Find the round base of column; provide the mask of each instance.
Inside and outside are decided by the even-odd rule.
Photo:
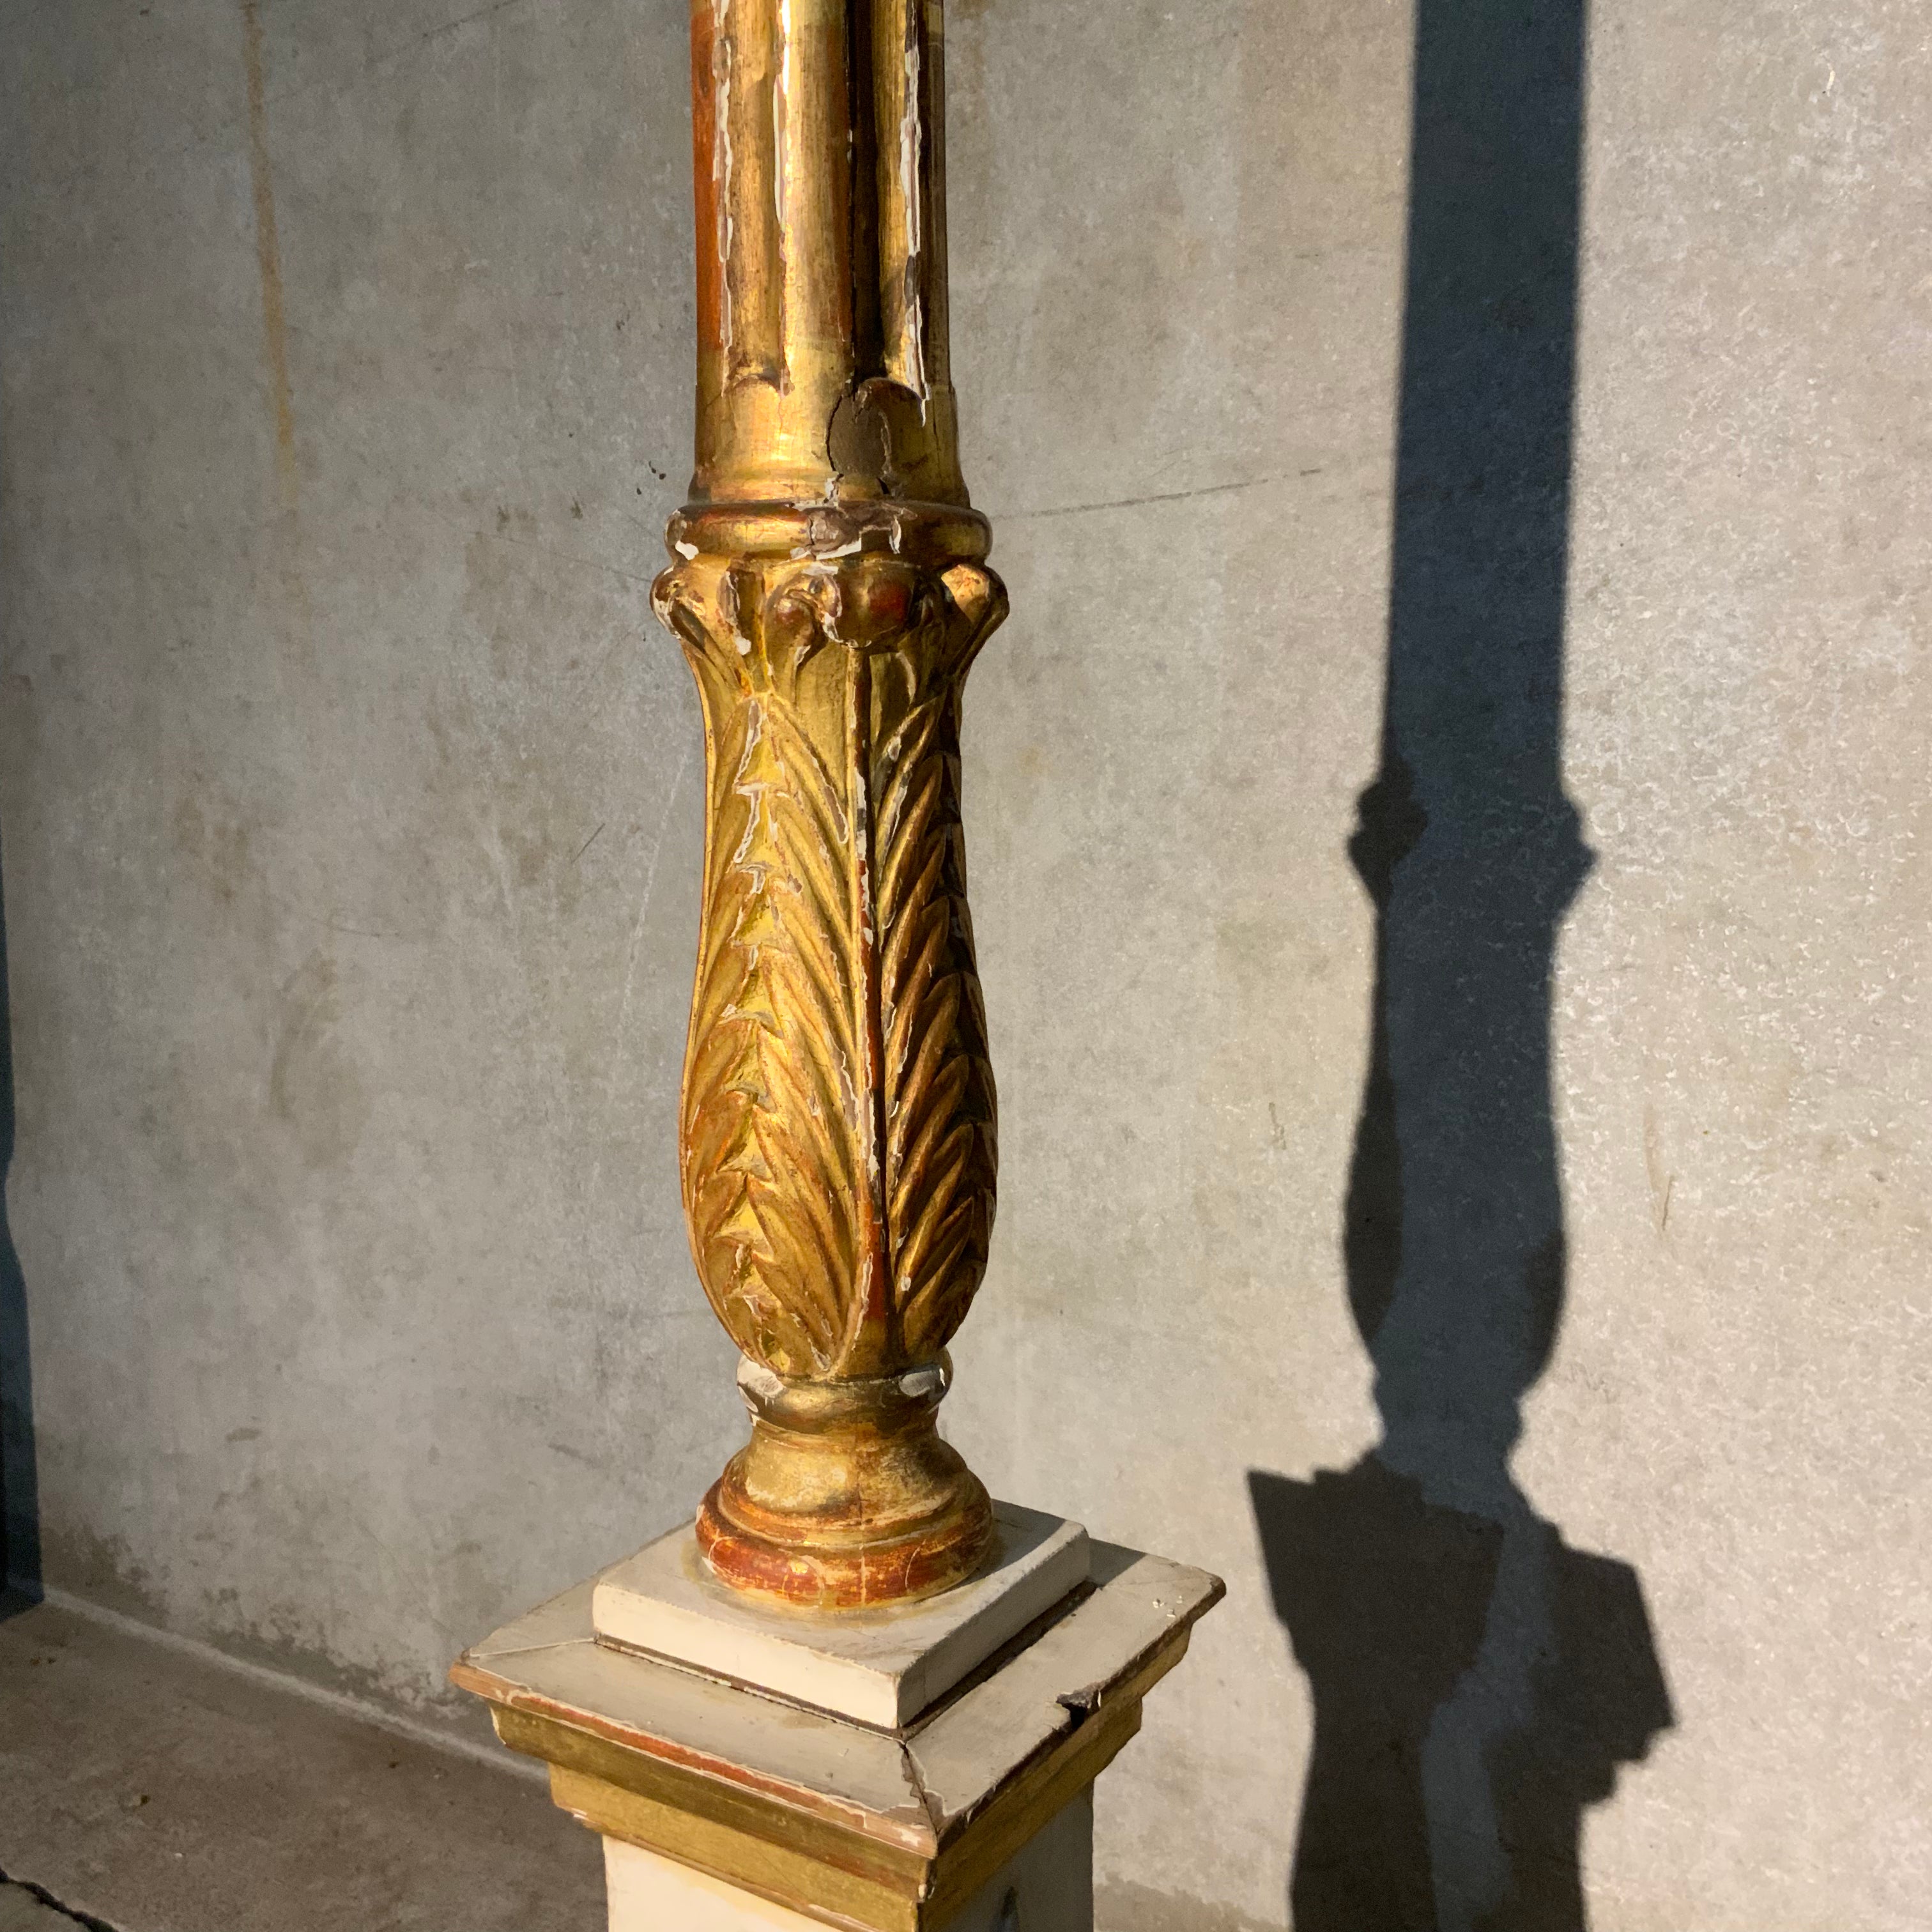
[[[960,1456],[938,1436],[934,1412],[950,1378],[945,1362],[896,1377],[833,1383],[792,1383],[748,1360],[738,1378],[753,1417],[752,1436],[706,1496],[696,1519],[698,1545],[712,1574],[734,1588],[808,1609],[852,1609],[908,1602],[934,1595],[970,1578],[994,1550],[995,1533],[990,1497]]]

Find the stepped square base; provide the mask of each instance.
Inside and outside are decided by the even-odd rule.
[[[592,1622],[600,1642],[686,1666],[882,1729],[901,1730],[1089,1580],[1090,1544],[1082,1526],[1009,1503],[994,1504],[997,1552],[976,1576],[940,1595],[906,1605],[858,1611],[809,1611],[746,1594],[717,1581],[704,1564],[692,1528],[682,1527],[603,1574],[592,1592]]]
[[[593,1630],[590,1582],[530,1613],[464,1654],[452,1681],[486,1699],[503,1742],[549,1764],[554,1800],[606,1839],[610,1932],[1091,1932],[1091,1792],[1095,1780],[1139,1729],[1142,1698],[1185,1653],[1192,1626],[1223,1594],[1218,1579],[1159,1558],[1099,1543],[1088,1550],[1086,1580],[902,1730],[887,1730],[786,1700],[769,1686],[738,1684],[614,1647]]]

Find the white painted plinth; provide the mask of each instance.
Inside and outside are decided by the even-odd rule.
[[[459,1658],[452,1680],[486,1699],[503,1742],[550,1765],[553,1800],[608,1841],[611,1932],[800,1932],[818,1925],[848,1932],[1090,1932],[1090,1794],[1094,1782],[1138,1732],[1144,1697],[1184,1655],[1192,1626],[1224,1594],[1218,1579],[1162,1558],[1100,1543],[1084,1553],[1086,1587],[1073,1589],[903,1729],[888,1729],[811,1708],[788,1694],[613,1647],[592,1629],[593,1582],[584,1582],[504,1627]]]
[[[994,1505],[1000,1549],[989,1565],[969,1582],[921,1603],[873,1611],[822,1612],[766,1604],[717,1582],[704,1566],[691,1526],[673,1532],[603,1574],[592,1593],[592,1620],[599,1642],[691,1667],[800,1703],[886,1729],[902,1729],[994,1653],[1089,1579],[1090,1541],[1081,1526],[1008,1503]]]
[[[1091,1788],[1076,1798],[936,1932],[1093,1932]],[[825,1932],[824,1922],[688,1868],[652,1852],[607,1837],[604,1842],[610,1932]]]

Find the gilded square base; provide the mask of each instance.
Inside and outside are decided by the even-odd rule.
[[[968,1899],[945,1928],[945,1932],[1091,1932],[1093,1924],[1092,1846],[1093,1808],[1091,1787],[1071,1802]],[[668,1858],[614,1838],[604,1840],[610,1932],[823,1932],[824,1922],[693,1870]]]
[[[1003,1873],[1016,1900],[1056,1899],[1044,1932],[1077,1925],[1089,1867],[1066,1849],[1078,1838],[1094,1780],[1138,1730],[1143,1696],[1184,1654],[1192,1625],[1224,1593],[1218,1579],[1149,1555],[1094,1544],[1088,1582],[908,1726],[894,1731],[866,1725],[596,1641],[588,1582],[539,1608],[465,1654],[452,1680],[486,1698],[502,1741],[550,1764],[554,1801],[607,1839],[653,1856],[642,1864],[619,1852],[613,1926],[632,1932],[665,1898],[665,1863],[708,1883],[687,1883],[680,1912],[658,1922],[688,1932],[722,1898],[741,1915],[719,1926],[790,1924],[755,1916],[766,1907],[850,1932],[981,1932],[977,1913]],[[986,1932],[1000,1927],[1001,1890]]]

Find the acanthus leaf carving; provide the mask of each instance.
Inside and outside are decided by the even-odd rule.
[[[940,568],[875,551],[840,559],[687,560],[659,580],[657,604],[692,662],[705,710],[709,778],[705,890],[680,1139],[684,1195],[694,1260],[714,1309],[742,1350],[784,1376],[814,1381],[888,1372],[935,1360],[964,1315],[984,1270],[992,1220],[997,1154],[995,1104],[966,897],[958,752],[961,688],[974,656],[1005,614],[998,580],[976,564]]]

